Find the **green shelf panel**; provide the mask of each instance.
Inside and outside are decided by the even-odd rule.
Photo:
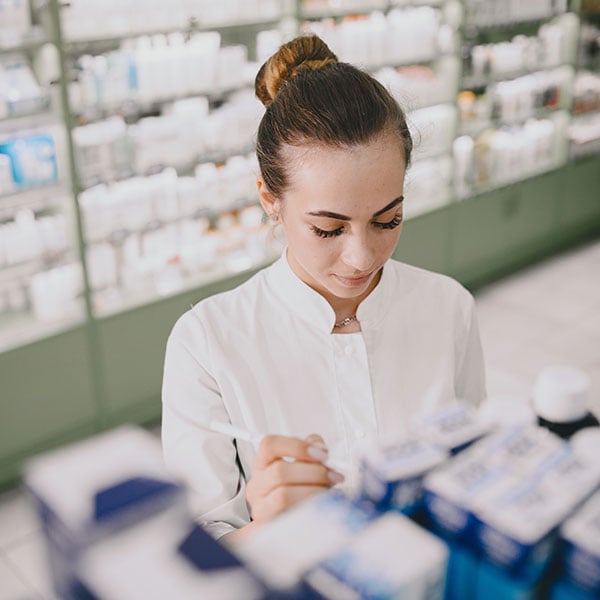
[[[559,217],[561,226],[568,230],[583,230],[597,227],[600,220],[600,154],[576,160],[567,166],[565,181],[565,192],[560,207]]]
[[[451,261],[453,274],[463,282],[473,282],[485,276],[493,276],[525,262],[552,248],[556,243],[553,237],[558,221],[558,204],[563,193],[565,168],[467,199],[458,204],[453,216],[453,239]]]
[[[26,454],[29,450],[44,446],[48,441],[78,429],[93,426],[96,419],[96,403],[92,380],[92,366],[89,356],[87,330],[82,326],[49,338],[3,353],[0,362],[0,379],[3,388],[0,403],[0,462],[13,456]]]
[[[399,241],[393,256],[397,260],[423,268],[438,272],[448,274],[450,269],[449,259],[449,250],[451,238],[450,216],[454,205],[450,204],[434,211],[408,220],[403,225]]]
[[[160,416],[160,397],[164,356],[168,336],[177,319],[193,305],[203,298],[232,288],[240,284],[257,271],[251,270],[212,284],[168,298],[160,300],[139,308],[98,320],[98,337],[106,387],[106,424],[112,425],[129,421],[144,422],[155,420]]]

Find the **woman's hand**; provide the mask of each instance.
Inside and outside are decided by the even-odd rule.
[[[246,499],[249,505],[253,520],[256,524],[267,522],[297,503],[345,479],[342,475],[328,468],[323,463],[328,459],[328,451],[321,437],[317,435],[308,436],[305,440],[283,436],[269,435],[262,440],[252,467],[252,476],[246,487]]]

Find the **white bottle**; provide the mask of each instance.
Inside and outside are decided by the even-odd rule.
[[[597,418],[588,409],[590,385],[590,378],[585,372],[575,367],[563,365],[545,367],[537,377],[533,391],[533,407],[538,417],[538,424],[548,429],[563,439],[568,439],[572,437],[578,432],[590,427],[598,429],[600,425]]]

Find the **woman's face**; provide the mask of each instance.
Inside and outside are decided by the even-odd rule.
[[[367,144],[348,149],[316,148],[288,148],[290,159],[295,166],[290,175],[290,185],[282,200],[272,200],[262,204],[267,211],[278,213],[285,232],[288,247],[287,256],[290,266],[303,281],[324,296],[333,306],[341,300],[362,300],[377,284],[379,271],[395,249],[401,231],[402,217],[402,202],[405,168],[403,152],[397,136],[389,134]],[[265,190],[259,181],[259,189]]]

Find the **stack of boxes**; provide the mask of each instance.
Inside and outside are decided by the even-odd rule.
[[[462,403],[453,403],[434,416],[414,423],[409,438],[362,452],[360,486],[352,495],[333,488],[290,509],[233,546],[217,542],[192,519],[187,507],[185,489],[165,471],[158,441],[145,431],[125,427],[33,460],[26,469],[25,482],[42,519],[56,595],[69,600],[96,598],[104,600],[183,598],[326,600],[350,599],[473,600],[592,600],[600,590],[600,462],[549,431],[527,422],[494,428],[490,419]]]

